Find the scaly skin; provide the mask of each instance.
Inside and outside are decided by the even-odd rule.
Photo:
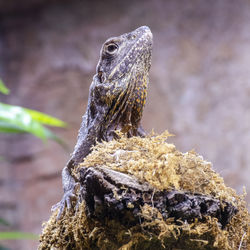
[[[72,169],[82,161],[91,152],[91,148],[95,145],[96,141],[109,141],[117,137],[115,130],[120,130],[129,137],[134,136],[144,136],[145,132],[140,125],[143,109],[146,100],[148,80],[148,75],[151,64],[152,44],[152,33],[148,27],[144,26],[129,33],[124,34],[118,37],[114,37],[109,39],[103,44],[100,55],[100,59],[96,70],[96,74],[90,87],[87,110],[83,118],[76,145],[70,159],[62,172],[62,179],[64,195],[61,201],[52,207],[52,210],[59,208],[58,218],[60,218],[66,206],[71,210],[71,200],[77,200],[75,189],[78,184],[71,174]]]

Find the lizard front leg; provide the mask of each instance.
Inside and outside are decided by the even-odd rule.
[[[57,219],[61,218],[65,208],[66,206],[70,211],[72,208],[72,201],[77,201],[76,189],[79,185],[71,174],[71,169],[72,169],[74,165],[72,160],[70,160],[67,165],[67,166],[63,168],[62,173],[62,178],[63,190],[64,192],[62,200],[53,206],[51,210],[54,211],[59,208],[59,213],[58,211]]]
[[[63,188],[64,192],[62,200],[52,207],[52,212],[59,208],[59,213],[58,211],[57,219],[61,218],[61,217],[65,209],[66,208],[71,211],[75,208],[72,206],[72,202],[76,203],[75,209],[76,211],[81,200],[77,193],[77,189],[80,185],[77,179],[76,180],[72,174],[72,170],[91,152],[91,147],[95,144],[97,137],[98,123],[94,122],[91,127],[89,126],[87,132],[84,132],[85,128],[85,117],[83,120],[83,125],[80,129],[77,143],[74,151],[71,158],[62,172],[62,180]]]

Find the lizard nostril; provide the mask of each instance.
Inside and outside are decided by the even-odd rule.
[[[136,38],[136,35],[132,34],[134,35],[130,34],[126,37],[130,40],[132,40]]]

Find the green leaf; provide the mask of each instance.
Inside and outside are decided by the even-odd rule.
[[[27,131],[23,130],[24,129],[18,127],[15,125],[11,124],[7,122],[0,121],[0,133],[27,133]],[[68,149],[68,147],[66,143],[59,137],[50,130],[44,127],[43,126],[44,132],[46,139],[50,139],[55,141]],[[0,155],[0,160],[2,160],[1,156]]]
[[[27,132],[25,131],[19,127],[15,125],[8,122],[2,121],[0,119],[0,132],[5,133],[22,133]]]
[[[35,121],[39,122],[39,123],[51,126],[58,127],[65,127],[66,125],[67,124],[58,119],[43,113],[33,110],[25,108],[23,108],[19,106],[10,105],[2,103],[0,103],[0,112],[1,110],[1,109],[5,109],[9,112],[14,112],[16,113],[18,109],[19,114],[21,112],[24,114],[29,114],[31,118]]]
[[[7,226],[10,224],[5,220],[6,219],[1,218],[0,219],[0,224]]]
[[[51,125],[49,126],[65,127],[67,123],[65,123],[60,120],[47,115],[40,112],[16,106],[0,103],[0,133],[30,133],[36,136],[45,141],[47,139],[51,139],[55,141],[60,144],[64,147],[64,149],[68,150],[66,143],[52,132],[41,124]]]
[[[27,132],[32,134],[44,140],[46,139],[46,133],[44,127],[38,122],[32,119],[31,115],[28,113],[22,108],[17,106],[13,106],[1,103],[0,104],[0,121],[3,122],[2,125],[2,130],[7,129],[6,126],[4,129],[3,125],[4,123],[6,124],[4,125],[9,124],[9,130],[14,132],[15,129],[17,133],[18,128],[21,132]]]
[[[0,92],[7,95],[7,93],[8,95],[10,91],[9,90],[5,85],[1,79],[0,80]]]
[[[38,239],[38,236],[34,234],[21,232],[15,231],[11,232],[0,232],[0,240],[6,240],[23,239]]]
[[[43,113],[33,110],[25,108],[24,109],[25,111],[31,115],[32,119],[46,125],[58,127],[65,127],[66,125],[67,124],[58,119]]]
[[[0,133],[27,133],[27,131],[26,131],[21,128],[20,128],[15,125],[11,124],[7,122],[0,121]],[[44,132],[46,139],[50,139],[55,141],[61,145],[64,149],[68,151],[69,149],[67,144],[59,137],[50,130],[44,127],[43,126]],[[0,155],[0,161],[4,159],[1,156]]]

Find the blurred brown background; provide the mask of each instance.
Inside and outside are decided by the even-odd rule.
[[[250,1],[217,0],[201,1],[186,0],[156,1],[99,1],[13,0],[5,1],[1,0],[0,5],[0,76],[11,90],[10,96],[0,96],[1,101],[31,108],[53,115],[65,121],[70,125],[69,129],[59,129],[55,131],[67,141],[72,151],[75,143],[82,116],[85,111],[89,88],[99,56],[101,45],[106,39],[132,30],[142,25],[148,25],[154,34],[154,46],[148,98],[143,119],[145,130],[161,132],[167,129],[176,135],[171,141],[175,143],[178,149],[184,152],[193,149],[213,163],[214,168],[225,178],[226,183],[241,193],[244,185],[250,194],[250,8]],[[39,234],[41,230],[41,223],[49,218],[51,206],[60,200],[62,195],[61,170],[69,158],[69,152],[65,152],[57,143],[50,142],[45,145],[37,139],[29,135],[0,135],[0,155],[6,158],[8,162],[0,161],[0,216],[8,220],[15,229]],[[38,242],[23,240],[8,243],[12,248],[24,250],[36,249]]]

